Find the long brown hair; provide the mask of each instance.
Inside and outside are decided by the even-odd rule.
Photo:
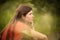
[[[26,5],[22,5],[20,6],[19,4],[19,6],[16,11],[16,12],[13,17],[12,19],[6,26],[1,32],[3,32],[6,27],[10,27],[13,23],[14,25],[15,20],[20,19],[22,15],[25,16],[26,16],[27,13],[32,10],[32,8]]]

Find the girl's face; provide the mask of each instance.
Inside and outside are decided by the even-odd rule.
[[[33,17],[32,10],[25,15],[27,16],[23,16],[24,19],[29,22],[33,22]]]

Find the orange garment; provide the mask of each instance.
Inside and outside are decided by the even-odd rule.
[[[25,23],[18,21],[17,21],[15,25],[13,23],[8,29],[8,27],[3,31],[2,35],[1,40],[22,40],[23,36],[21,32],[24,31],[24,30],[29,28],[28,25],[25,24]]]

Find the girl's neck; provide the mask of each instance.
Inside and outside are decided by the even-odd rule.
[[[33,25],[32,24],[32,23],[27,21],[23,19],[18,19],[18,21],[22,22],[29,26],[31,29]]]

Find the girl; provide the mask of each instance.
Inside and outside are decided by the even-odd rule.
[[[32,13],[32,8],[28,6],[24,5],[20,6],[19,6],[17,10],[15,15],[12,20],[6,27],[3,31],[1,35],[1,40],[48,40],[47,36],[34,30],[34,28],[32,24],[33,24],[33,19],[34,17]]]

